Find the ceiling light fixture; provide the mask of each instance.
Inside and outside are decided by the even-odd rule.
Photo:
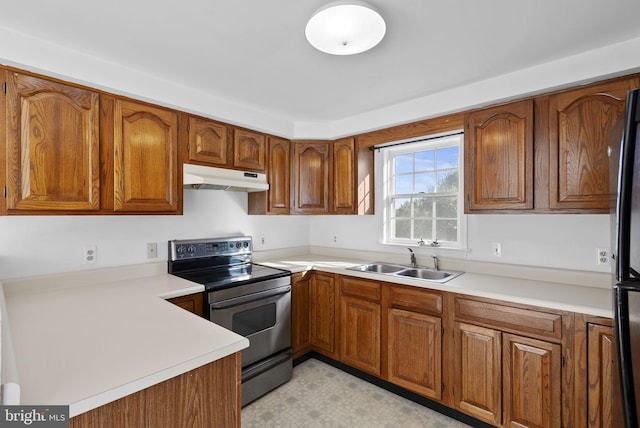
[[[328,4],[317,10],[310,19],[306,26],[305,33],[307,39],[312,46],[323,52],[336,55],[348,55],[357,54],[369,50],[378,44],[384,36],[386,31],[386,25],[384,19],[372,6],[360,1],[337,1]]]

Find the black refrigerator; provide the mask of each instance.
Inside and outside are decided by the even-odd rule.
[[[614,275],[613,296],[615,319],[615,336],[618,353],[622,400],[626,428],[638,428],[640,424],[638,417],[640,409],[640,198],[640,88],[627,93],[623,135],[620,149],[615,226]]]

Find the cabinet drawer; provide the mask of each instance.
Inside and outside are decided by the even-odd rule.
[[[527,332],[539,335],[548,338],[554,338],[561,339],[562,335],[562,314],[555,313],[509,306],[482,301],[473,300],[458,296],[455,299],[455,313],[456,319],[470,321],[477,324],[482,323],[490,326],[497,327],[503,330],[514,330],[520,332]]]
[[[346,277],[341,277],[340,288],[341,294],[344,296],[350,296],[370,300],[376,302],[380,302],[381,298],[381,286],[379,283],[371,281]]]
[[[413,287],[389,286],[390,307],[409,310],[415,312],[429,314],[442,314],[442,295],[438,293],[428,291]]]

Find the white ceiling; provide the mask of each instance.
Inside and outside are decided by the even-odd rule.
[[[182,0],[178,1],[156,0],[34,0],[4,2],[0,16],[0,27],[12,34],[17,43],[28,35],[32,40],[27,48],[13,51],[0,47],[0,58],[6,63],[50,71],[68,77],[154,98],[152,85],[166,82],[191,94],[192,98],[207,97],[207,103],[193,103],[192,110],[242,123],[240,110],[259,112],[281,121],[274,133],[296,134],[294,125],[288,133],[282,123],[335,123],[468,85],[538,66],[640,37],[640,5],[637,0],[441,0],[370,0],[387,21],[387,34],[381,43],[370,51],[354,56],[333,56],[315,50],[305,41],[304,30],[307,20],[315,10],[331,0]],[[114,64],[136,76],[148,76],[149,88],[142,81],[134,90],[105,76],[89,78],[82,71],[95,69],[100,64]],[[45,50],[58,50],[75,59],[73,69],[68,62],[47,60]],[[186,107],[189,102],[164,93],[162,101]],[[228,104],[238,111],[223,111]],[[211,100],[220,100],[218,110]],[[267,122],[256,127],[270,128]],[[628,55],[639,57],[637,50]]]

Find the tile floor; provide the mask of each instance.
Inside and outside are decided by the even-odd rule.
[[[310,359],[295,367],[292,380],[270,393],[243,408],[241,418],[243,428],[284,428],[288,427],[317,428],[356,428],[360,427],[373,428],[460,428],[469,426],[385,390],[315,359]]]

